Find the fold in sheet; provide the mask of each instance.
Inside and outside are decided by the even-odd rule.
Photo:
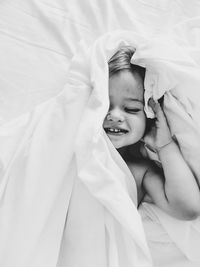
[[[84,44],[80,44],[79,52],[72,62],[65,89],[56,97],[34,109],[30,114],[26,114],[11,122],[2,126],[0,131],[2,144],[7,143],[1,151],[1,158],[3,166],[1,182],[0,236],[0,265],[7,267],[13,266],[20,267],[27,266],[36,267],[91,266],[107,266],[114,267],[131,266],[152,267],[151,258],[147,244],[140,216],[137,210],[137,195],[135,182],[126,165],[110,143],[103,130],[102,123],[109,104],[108,94],[107,55],[103,48],[104,40],[100,39],[91,49],[87,50]],[[110,48],[109,53],[114,53]],[[9,151],[5,148],[9,146]]]
[[[149,247],[152,254],[153,259],[154,267],[198,267],[200,266],[199,255],[199,245],[200,223],[199,219],[192,221],[181,221],[174,218],[170,216],[154,205],[147,203],[143,203],[140,208],[140,213],[143,221],[144,227],[148,242]]]
[[[200,79],[198,75],[199,71],[199,67],[195,60],[188,54],[184,47],[181,47],[168,36],[162,36],[149,40],[132,32],[124,31],[117,31],[105,35],[98,39],[90,50],[90,77],[94,91],[92,91],[91,96],[81,122],[77,143],[77,148],[79,152],[78,164],[80,172],[79,176],[91,193],[105,205],[118,220],[129,232],[132,236],[134,233],[130,225],[126,224],[129,220],[119,214],[120,208],[115,211],[116,203],[110,207],[115,200],[114,195],[112,201],[108,203],[107,195],[102,194],[102,188],[106,189],[102,179],[96,171],[100,162],[102,166],[109,166],[104,177],[108,180],[108,170],[112,170],[111,166],[106,164],[106,157],[100,152],[104,145],[102,137],[102,122],[108,108],[107,96],[108,78],[107,61],[120,47],[127,44],[135,47],[136,51],[131,62],[145,67],[147,72],[145,79],[145,85],[146,113],[149,108],[147,105],[149,97],[153,97],[156,100],[164,95],[164,109],[170,128],[172,134],[176,139],[184,157],[194,173],[198,184],[200,175],[199,168],[199,148],[198,150],[200,136],[199,117],[199,104],[200,94],[199,89]],[[177,221],[173,224],[164,216],[155,209],[155,213],[158,217],[163,228],[163,231],[168,233],[169,237],[175,248],[180,251],[181,257],[175,266],[180,266],[189,262],[190,265],[194,263],[199,264],[200,261],[198,252],[194,247],[200,243],[199,219],[191,222]],[[179,227],[179,234],[175,235],[174,229]],[[115,177],[120,177],[120,170],[118,170]],[[124,207],[129,207],[124,198]],[[194,248],[190,249],[187,244],[191,244]],[[92,172],[95,176],[95,181],[91,174]],[[123,207],[123,200],[119,202]],[[139,240],[135,234],[136,241]],[[195,234],[195,241],[192,240]],[[91,121],[93,124],[91,128]]]
[[[198,0],[178,0],[174,1],[164,0],[147,1],[149,0],[128,0],[124,1],[118,0],[103,0],[99,1],[87,0],[44,0],[36,1],[32,0],[28,1],[22,0],[8,0],[0,2],[0,23],[1,27],[0,36],[0,56],[1,60],[0,73],[0,125],[11,119],[32,110],[35,106],[58,94],[63,88],[66,81],[66,73],[71,60],[75,53],[78,46],[79,41],[83,39],[89,46],[99,37],[109,31],[119,29],[123,29],[134,31],[149,38],[161,33],[167,33],[180,24],[179,31],[176,31],[176,36],[181,36],[180,43],[182,45],[188,37],[191,44],[198,49],[199,45],[199,39],[198,30],[199,24],[198,17],[200,13],[200,6]],[[186,26],[182,24],[185,20],[189,20]],[[199,58],[197,51],[196,58]]]
[[[7,128],[6,123],[0,130],[2,143],[10,141],[9,153],[2,149],[1,156],[3,166],[1,183],[0,236],[0,265],[7,267],[13,266],[20,267],[26,266],[37,267],[48,266],[52,267],[77,266],[97,266],[97,258],[100,266],[121,267],[143,267],[152,266],[151,258],[147,244],[141,220],[137,210],[137,195],[135,182],[129,170],[108,139],[102,129],[103,120],[109,107],[108,90],[108,69],[107,62],[120,46],[128,44],[136,47],[136,52],[132,60],[137,64],[145,65],[147,69],[147,75],[145,81],[145,90],[151,92],[155,99],[165,93],[165,110],[170,126],[178,141],[183,155],[199,178],[198,151],[191,150],[190,141],[191,136],[189,131],[191,124],[195,130],[193,142],[198,140],[199,133],[196,120],[198,116],[198,77],[189,72],[191,62],[184,56],[184,64],[174,60],[170,53],[176,47],[170,40],[168,46],[164,45],[167,54],[163,62],[160,58],[160,54],[163,48],[163,38],[150,41],[144,37],[129,31],[115,31],[101,37],[88,49],[84,42],[80,43],[77,54],[72,61],[65,88],[61,94],[36,108],[33,112],[28,115],[20,117]],[[163,219],[160,213],[159,218],[165,231],[171,231],[169,221]],[[177,238],[170,235],[176,247],[180,237],[185,238],[185,231]],[[194,257],[186,247],[182,247],[181,254]],[[153,86],[148,90],[148,84],[152,85],[151,81],[152,77],[158,77]],[[188,74],[188,81],[195,81],[193,86],[181,77]],[[180,117],[186,119],[180,124],[176,122]],[[188,131],[182,134],[182,129],[186,124]],[[200,233],[196,229],[196,238],[200,241]],[[186,156],[193,154],[194,162]],[[193,235],[187,235],[188,243]],[[15,135],[14,127],[20,135]],[[191,69],[199,68],[192,65]],[[158,88],[163,90],[157,92]]]
[[[147,247],[141,220],[137,210],[137,195],[135,182],[125,163],[111,144],[103,130],[102,125],[105,116],[109,105],[108,92],[108,67],[107,63],[109,56],[114,52],[105,46],[107,42],[103,37],[98,40],[91,48],[86,51],[86,55],[84,58],[82,50],[74,59],[73,64],[74,68],[72,74],[73,81],[78,82],[77,86],[82,89],[86,83],[90,85],[90,94],[82,116],[80,126],[78,130],[76,144],[77,173],[79,180],[76,184],[77,188],[72,195],[66,226],[59,263],[59,266],[71,266],[71,264],[79,265],[87,262],[86,266],[91,266],[99,264],[99,266],[151,266],[151,258]],[[79,210],[75,207],[79,201],[84,209],[96,210],[90,213],[94,221],[99,217],[95,215],[101,203],[102,215],[98,220],[98,223],[90,224],[90,231],[93,233],[91,238],[86,223],[89,217],[79,214]],[[83,195],[84,188],[87,188],[89,194],[96,200],[93,204],[89,200],[86,205]],[[102,236],[102,229],[97,229],[99,222],[103,223],[105,231]],[[91,254],[91,250],[85,250],[85,247],[97,247]],[[78,239],[85,232],[83,239],[84,245]],[[105,249],[105,254],[101,255],[102,249]],[[80,194],[76,194],[79,189]],[[96,208],[91,206],[96,205]],[[105,248],[101,246],[104,244]]]
[[[70,199],[73,183],[75,158],[74,160],[74,137],[79,119],[82,110],[81,105],[83,98],[77,103],[74,92],[64,92],[54,99],[37,107],[34,111],[15,120],[4,126],[1,130],[1,143],[5,149],[1,149],[2,169],[0,191],[0,233],[1,237],[0,244],[0,265],[6,267],[17,266],[56,266],[60,248],[65,220]],[[6,148],[10,148],[8,152]]]
[[[153,97],[155,101],[164,96],[163,108],[172,134],[178,143],[182,153],[186,161],[191,168],[197,178],[198,183],[200,186],[200,167],[199,163],[200,153],[200,144],[199,140],[200,136],[200,122],[199,118],[200,112],[200,93],[199,89],[200,81],[199,74],[200,70],[200,66],[196,61],[196,56],[192,54],[192,51],[198,52],[197,51],[196,47],[177,44],[176,39],[173,40],[170,36],[165,35],[163,36],[159,36],[145,42],[139,46],[132,58],[132,62],[146,68],[145,83],[145,108],[147,116],[151,118],[155,116],[147,104],[150,97]]]

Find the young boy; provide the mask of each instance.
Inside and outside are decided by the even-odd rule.
[[[144,110],[144,81],[145,69],[130,63],[131,58],[134,52],[133,47],[125,46],[120,49],[109,61],[109,89],[110,107],[106,117],[105,116],[103,127],[109,138],[127,164],[135,179],[138,192],[138,201],[139,205],[143,201],[153,203],[172,216],[184,220],[191,220],[196,218],[200,213],[200,192],[194,176],[185,161],[176,143],[172,138],[164,113],[159,103],[155,103],[154,99],[150,99],[149,104],[155,113],[156,118],[155,125],[153,125],[154,132],[153,139],[149,138],[147,126],[148,122]],[[143,137],[146,141],[150,140],[158,154],[160,160],[162,164],[162,168],[160,168],[152,161],[141,156],[140,149],[141,140]]]

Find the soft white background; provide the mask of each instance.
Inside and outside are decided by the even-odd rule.
[[[0,120],[0,124],[30,110],[35,106],[55,95],[62,90],[67,78],[67,72],[70,61],[76,50],[79,40],[84,39],[90,46],[96,38],[108,31],[119,29],[133,30],[146,36],[150,36],[165,32],[171,31],[175,25],[194,18],[200,14],[200,1],[196,0],[172,0],[88,0],[1,0],[0,5]],[[200,37],[198,28],[194,28],[189,32],[191,41],[195,44],[199,42]]]

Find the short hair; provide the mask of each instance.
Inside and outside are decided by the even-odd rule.
[[[133,73],[138,73],[141,77],[144,82],[145,72],[145,68],[142,67],[131,63],[131,59],[135,51],[134,47],[130,46],[126,45],[128,46],[123,46],[112,56],[108,62],[109,71],[109,75],[110,77],[115,74],[121,71],[126,70],[127,70]]]

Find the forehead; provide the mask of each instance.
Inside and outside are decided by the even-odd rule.
[[[131,98],[135,98],[141,100],[143,100],[144,92],[144,88],[143,81],[139,74],[125,70],[117,73],[113,75],[109,78],[109,94],[111,98],[117,96]]]

